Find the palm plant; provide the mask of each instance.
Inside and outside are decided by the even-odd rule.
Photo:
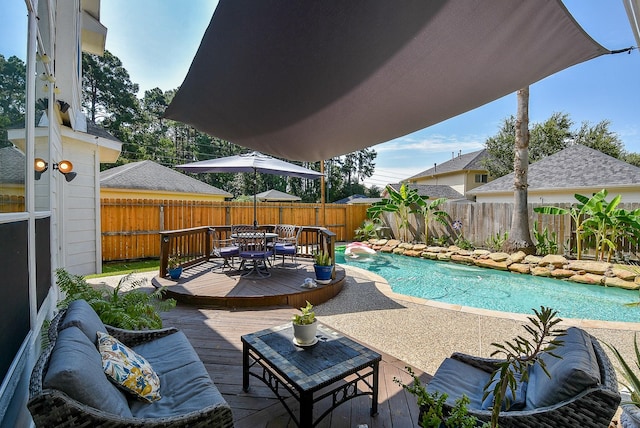
[[[417,189],[410,189],[406,184],[402,184],[398,192],[389,185],[386,187],[389,197],[373,204],[367,211],[367,215],[371,218],[378,218],[384,212],[393,212],[397,230],[400,235],[400,239],[406,242],[410,240],[408,238],[409,220],[409,216],[412,212],[412,206],[422,199],[418,194]]]
[[[430,222],[433,219],[445,226],[449,225],[447,221],[449,217],[448,213],[437,209],[442,204],[446,201],[446,198],[439,198],[431,201],[428,196],[424,196],[419,198],[416,202],[418,209],[412,211],[413,213],[417,213],[422,215],[424,219],[424,242],[428,244],[429,243],[428,230]]]

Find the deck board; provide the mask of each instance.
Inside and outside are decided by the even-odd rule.
[[[259,309],[235,309],[188,305],[179,303],[175,309],[162,314],[164,327],[173,326],[183,331],[189,339],[214,381],[233,410],[236,428],[273,428],[296,427],[283,405],[268,388],[255,378],[251,378],[251,389],[245,393],[242,389],[242,346],[240,337],[245,334],[289,322],[292,314],[291,307],[270,307]],[[397,376],[407,383],[410,379],[403,369],[406,364],[383,352],[375,350],[381,354],[378,416],[370,417],[369,410],[371,405],[369,397],[361,397],[348,401],[332,411],[318,426],[325,428],[356,427],[362,423],[370,427],[396,427],[401,428],[417,426],[418,410],[414,398],[392,381]],[[322,401],[314,410],[315,415],[322,413],[329,405]],[[427,380],[431,377],[421,373],[421,379]],[[294,407],[295,400],[289,399]]]

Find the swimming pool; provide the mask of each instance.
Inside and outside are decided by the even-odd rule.
[[[442,262],[385,253],[379,253],[373,256],[356,259],[345,259],[344,252],[336,252],[336,262],[358,267],[375,273],[385,278],[395,293],[448,303],[500,311],[521,313],[530,315],[535,307],[546,306],[555,309],[561,318],[570,318],[633,322],[640,322],[640,306],[625,306],[625,303],[637,302],[640,298],[638,291],[627,290],[615,287],[606,287],[512,273],[447,262]]]

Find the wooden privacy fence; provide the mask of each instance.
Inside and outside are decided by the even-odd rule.
[[[448,213],[451,222],[459,219],[462,223],[461,235],[479,248],[486,247],[487,241],[510,230],[514,205],[510,203],[502,203],[446,202],[438,208]],[[555,231],[558,248],[558,253],[563,254],[570,250],[575,254],[575,228],[569,215],[559,216],[539,214],[533,211],[534,207],[547,206],[552,204],[535,204],[529,203],[528,208],[530,230],[534,228],[535,221],[540,232],[546,227],[550,236]],[[429,229],[429,239],[446,235],[451,237],[450,244],[457,238],[457,233],[450,224],[446,227],[432,220]],[[419,241],[424,239],[424,222],[421,216],[410,216],[410,236]],[[622,239],[617,249],[623,253],[637,254],[640,250],[637,246],[628,240]],[[586,239],[584,243],[584,255],[594,254],[594,243]],[[399,237],[392,216],[387,213],[385,217],[386,221],[391,228],[394,235]],[[640,207],[639,203],[622,203],[617,207],[632,211]],[[565,203],[552,205],[568,209],[573,204]]]
[[[109,199],[103,198],[101,204],[102,261],[106,261],[156,258],[160,256],[160,233],[164,231],[178,230],[217,225],[253,224],[253,202],[224,202],[177,200],[123,199]],[[335,234],[335,240],[348,241],[353,239],[354,230],[358,228],[366,217],[367,205],[325,204],[323,224],[322,204],[294,203],[276,203],[260,202],[257,206],[257,217],[259,225],[290,224],[305,226],[323,226]]]

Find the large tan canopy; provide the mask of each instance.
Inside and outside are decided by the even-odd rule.
[[[588,36],[574,20],[559,0],[348,0],[297,1],[285,0],[220,0],[188,73],[166,113],[166,117],[189,124],[209,134],[249,148],[292,160],[316,161],[351,152],[419,130],[487,103],[571,66],[609,52]]]

